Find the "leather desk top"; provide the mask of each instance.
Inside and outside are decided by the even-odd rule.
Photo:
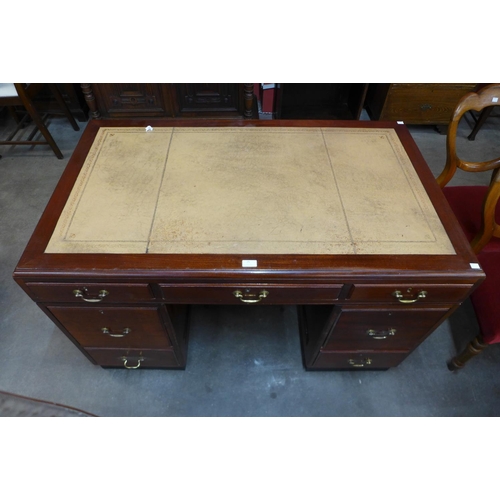
[[[220,127],[156,127],[151,131],[136,127],[101,127],[98,132],[47,247],[45,253],[216,254],[409,254],[454,255],[455,251],[394,128]]]

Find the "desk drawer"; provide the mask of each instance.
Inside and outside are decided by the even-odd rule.
[[[48,310],[81,345],[85,347],[146,348],[171,348],[171,343],[162,321],[159,307],[86,307],[56,306],[47,306]]]
[[[148,284],[86,283],[80,283],[27,283],[27,286],[34,296],[35,300],[41,302],[97,303],[108,303],[149,302],[154,300],[154,295]]]
[[[350,301],[365,302],[380,302],[409,305],[410,304],[445,303],[455,303],[463,301],[467,297],[472,285],[451,285],[429,284],[396,284],[390,285],[368,284],[360,284],[355,286],[349,298]]]
[[[343,285],[288,286],[263,284],[249,286],[244,284],[226,285],[207,285],[203,284],[183,285],[177,285],[161,284],[162,295],[164,300],[169,303],[233,304],[314,304],[326,304],[335,302],[338,298]]]
[[[407,357],[408,352],[377,352],[365,351],[363,352],[357,351],[326,352],[322,351],[319,354],[312,367],[308,367],[309,369],[330,370],[357,370],[386,369],[396,366],[402,362]]]
[[[116,367],[132,369],[147,368],[185,368],[178,361],[173,350],[159,350],[137,349],[102,349],[88,348],[86,351],[98,365],[105,367]]]
[[[350,350],[411,350],[448,314],[449,308],[396,308],[383,310],[352,308],[343,307],[335,324],[322,348],[325,351]]]

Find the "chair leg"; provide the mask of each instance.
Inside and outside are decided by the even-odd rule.
[[[22,101],[24,106],[38,128],[54,152],[58,159],[62,159],[63,155],[55,142],[52,136],[46,127],[43,121],[39,115],[30,99],[26,95],[21,87],[15,83],[18,94]]]
[[[80,129],[73,116],[62,96],[56,84],[52,83],[48,85],[52,93],[56,99],[59,105],[64,112],[65,115],[68,119],[74,130],[76,131],[80,130]]]
[[[450,371],[454,371],[462,368],[465,364],[469,360],[482,352],[482,350],[489,345],[485,343],[481,335],[478,335],[469,343],[463,351],[448,362],[447,366]]]
[[[494,106],[490,106],[482,110],[476,123],[472,131],[468,137],[468,140],[473,141],[482,126],[491,113],[494,108]]]

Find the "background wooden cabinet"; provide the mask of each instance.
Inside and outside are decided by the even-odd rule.
[[[162,118],[171,117],[226,117],[230,118],[247,117],[252,117],[254,110],[253,84],[227,83],[101,83],[97,84],[82,84],[82,89],[91,112],[91,118],[131,118],[154,117]]]
[[[404,84],[370,84],[368,90],[365,102],[365,106],[369,115],[372,120],[388,120],[403,121],[407,124],[425,124],[448,125],[453,111],[461,97],[467,93],[473,91],[477,84]]]

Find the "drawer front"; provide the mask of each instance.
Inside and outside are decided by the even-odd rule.
[[[359,302],[381,302],[407,305],[411,304],[444,303],[455,303],[463,301],[467,297],[472,285],[407,284],[386,285],[370,284],[360,284],[354,286],[351,294],[349,300]]]
[[[403,120],[408,123],[448,123],[457,104],[461,97],[475,88],[475,84],[393,84],[390,89],[381,118],[379,119],[386,120]]]
[[[83,347],[148,348],[158,348],[163,349],[172,347],[161,317],[161,308],[153,307],[85,307],[57,306],[48,306],[47,309]]]
[[[105,367],[116,367],[129,369],[152,368],[185,368],[178,361],[173,350],[123,349],[98,349],[90,348],[85,350],[98,365]]]
[[[304,287],[300,287],[269,285],[225,285],[221,286],[213,285],[175,285],[161,284],[162,295],[164,300],[169,303],[208,304],[285,304],[326,304],[335,302],[338,298],[343,285],[324,285]]]
[[[34,296],[35,300],[39,302],[60,302],[93,304],[98,303],[107,304],[105,303],[152,302],[155,298],[149,284],[85,283],[27,283],[27,286]]]
[[[444,319],[448,312],[449,308],[398,308],[382,310],[374,310],[354,308],[350,309],[344,307],[321,349],[325,351],[346,350],[371,350],[375,349],[388,350],[411,350],[435,327]]]
[[[309,369],[363,370],[378,369],[386,369],[399,365],[407,356],[409,352],[372,352],[368,351],[364,352],[354,351],[330,352],[325,352],[321,351],[319,354],[312,367],[306,367]]]

